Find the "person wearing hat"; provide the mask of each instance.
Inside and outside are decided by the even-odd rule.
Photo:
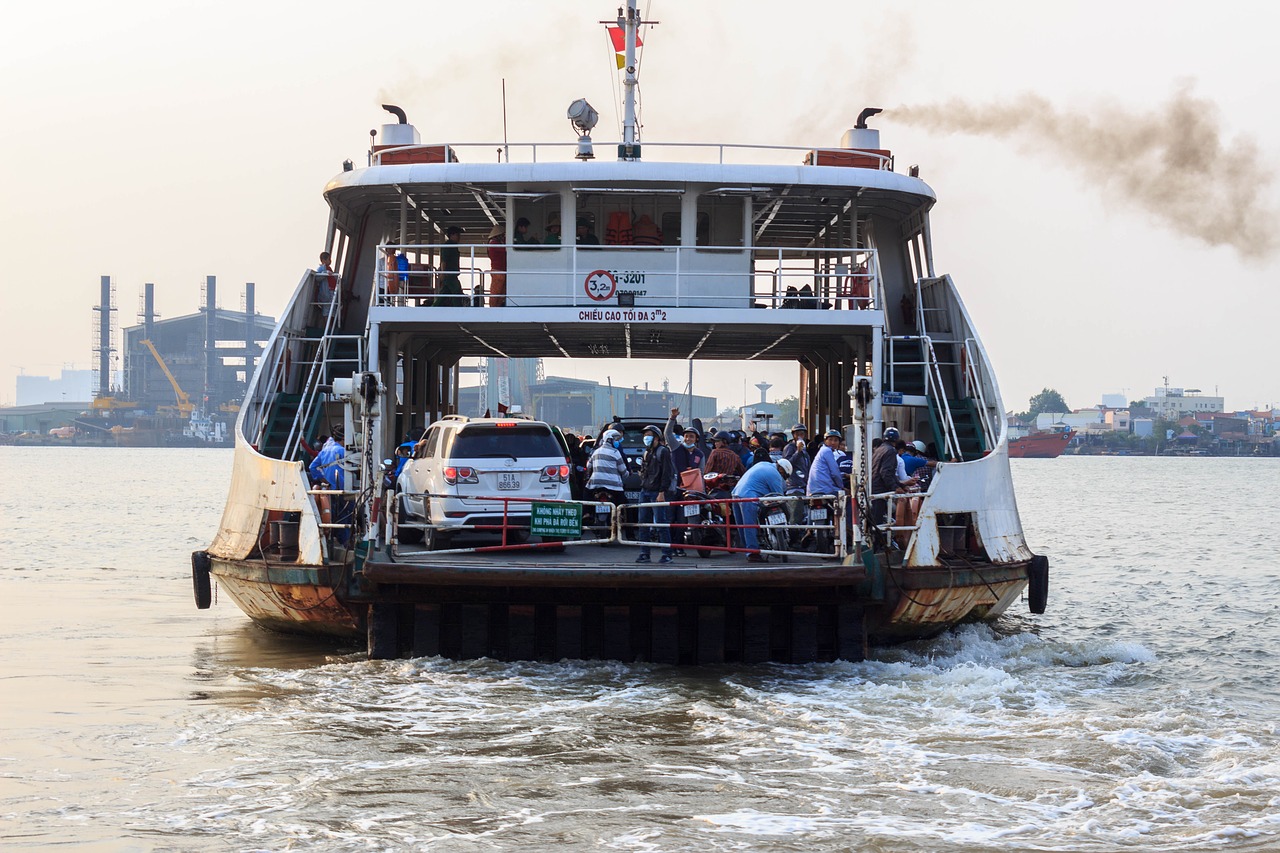
[[[724,476],[740,477],[745,471],[740,455],[732,451],[729,447],[731,435],[731,431],[719,431],[713,437],[714,446],[706,460],[704,468],[706,473],[714,473]]]
[[[736,499],[745,499],[732,503],[734,516],[744,547],[754,552],[759,550],[758,524],[759,520],[759,497],[783,494],[785,480],[794,472],[789,460],[779,459],[776,463],[760,464],[751,467],[733,489],[732,496]],[[747,558],[748,562],[764,562],[764,557],[758,553],[750,553]]]
[[[645,448],[641,465],[641,480],[640,503],[651,505],[639,507],[640,540],[646,542],[653,541],[655,527],[664,546],[660,563],[671,563],[674,558],[671,542],[667,502],[669,493],[675,489],[676,475],[671,453],[664,443],[663,432],[658,426],[651,424],[643,428],[643,441]],[[635,562],[640,563],[650,563],[650,547],[645,544]]]
[[[837,495],[844,489],[838,463],[838,447],[842,435],[838,430],[830,429],[825,433],[822,446],[818,451],[811,464],[806,491],[807,495]]]
[[[495,224],[488,235],[488,245],[487,252],[490,264],[489,307],[505,307],[507,256],[507,252],[505,236],[505,228],[500,224]]]
[[[672,459],[676,474],[681,499],[689,499],[687,492],[692,491],[702,492],[706,490],[701,477],[706,455],[698,445],[701,437],[699,430],[691,425],[680,430],[675,422],[680,412],[679,407],[670,409],[670,416],[665,428],[665,437],[672,453]],[[674,537],[677,544],[687,538],[688,528],[682,528]],[[683,550],[677,547],[674,552],[676,556],[684,556]],[[698,473],[686,475],[689,470]]]
[[[803,423],[798,423],[790,429],[791,442],[784,449],[784,458],[790,460],[797,451],[807,450],[807,441],[808,439],[807,428]]]
[[[546,234],[542,242],[545,245],[561,245],[561,225],[558,215],[553,215],[548,220],[546,226]]]
[[[459,238],[462,232],[457,226],[450,226],[445,230],[446,240],[441,249],[440,255],[441,263],[441,274],[440,283],[433,306],[438,307],[461,306],[465,305],[460,282],[460,261]]]
[[[626,462],[621,452],[622,435],[620,431],[611,428],[604,431],[596,445],[587,464],[586,500],[606,500],[615,506],[625,503],[625,488],[624,483],[627,472]]]
[[[883,441],[873,452],[871,463],[871,494],[883,494],[898,491],[905,477],[905,469],[898,468],[904,464],[898,455],[897,445],[901,439],[899,431],[894,426],[884,430]],[[874,524],[882,524],[887,520],[888,508],[887,498],[872,499],[871,513]],[[883,547],[884,538],[878,533],[876,539],[876,548]]]

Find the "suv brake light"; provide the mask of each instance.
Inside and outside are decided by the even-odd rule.
[[[550,465],[542,469],[539,478],[539,482],[567,482],[570,469],[568,465]]]
[[[454,467],[450,466],[443,469],[443,474],[445,481],[448,485],[455,485],[459,483],[470,484],[478,483],[478,476],[476,470],[470,467]]]

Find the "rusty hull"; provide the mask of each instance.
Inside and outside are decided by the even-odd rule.
[[[361,633],[359,620],[340,598],[338,591],[346,581],[347,569],[342,566],[310,566],[294,564],[276,564],[259,561],[230,561],[216,558],[211,559],[211,575],[249,618],[263,627],[278,631],[340,637],[358,637]]]

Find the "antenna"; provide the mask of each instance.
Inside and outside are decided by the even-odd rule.
[[[505,82],[505,76],[502,80],[502,101],[503,123],[503,141],[504,139],[503,150],[505,159],[509,164],[508,126],[507,128],[507,112]]]

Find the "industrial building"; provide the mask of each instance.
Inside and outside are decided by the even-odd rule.
[[[115,323],[114,287],[109,277],[104,275],[94,344],[96,409],[109,409],[117,406],[103,401],[117,401],[137,412],[154,412],[175,408],[185,415],[193,409],[209,412],[230,411],[237,407],[276,320],[256,313],[254,283],[245,284],[240,311],[217,308],[217,278],[208,276],[202,290],[199,312],[161,320],[154,308],[154,284],[144,284],[137,325],[124,328],[121,337],[121,386],[113,388],[110,383],[116,350],[113,344]]]

